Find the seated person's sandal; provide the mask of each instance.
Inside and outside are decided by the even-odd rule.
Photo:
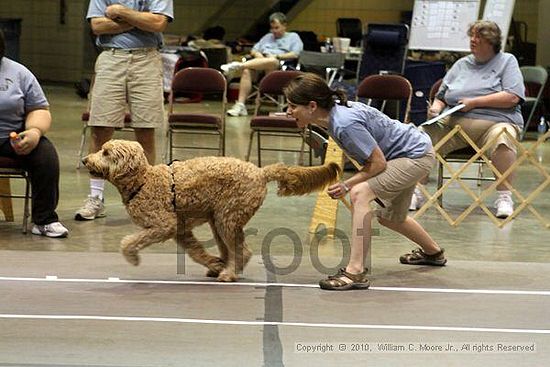
[[[319,284],[321,289],[330,290],[339,290],[362,289],[366,289],[369,287],[370,283],[366,276],[367,274],[367,268],[361,273],[357,274],[353,274],[346,271],[345,268],[341,268],[336,275],[330,276],[326,279],[320,281]]]
[[[430,255],[424,253],[422,249],[418,248],[409,253],[402,255],[399,259],[402,264],[417,265],[445,266],[447,260],[444,255],[444,249],[442,249],[438,252],[434,254]]]

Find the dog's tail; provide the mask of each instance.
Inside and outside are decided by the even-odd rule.
[[[263,172],[268,182],[273,181],[278,181],[278,190],[277,194],[280,196],[303,195],[323,188],[327,185],[336,181],[342,170],[337,163],[332,162],[323,166],[311,167],[287,166],[283,164],[277,164],[269,165],[263,168]]]

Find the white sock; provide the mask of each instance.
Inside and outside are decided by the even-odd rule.
[[[97,197],[102,200],[103,200],[104,196],[103,197],[105,182],[105,180],[101,179],[91,178],[90,180],[90,184],[91,196],[93,197]]]

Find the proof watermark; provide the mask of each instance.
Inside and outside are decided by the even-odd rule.
[[[361,353],[384,354],[409,353],[442,354],[448,353],[461,354],[494,354],[517,353],[537,353],[536,343],[532,342],[399,342],[395,343],[389,342],[297,342],[294,346],[294,353],[316,354],[331,353]]]
[[[308,256],[311,264],[320,274],[330,274],[347,265],[350,259],[351,241],[347,234],[342,230],[337,228],[320,230],[306,240],[302,240],[296,231],[283,227],[276,227],[267,231],[262,239],[255,239],[256,241],[261,240],[261,257],[266,270],[275,275],[287,275],[296,271],[304,261],[304,256]],[[241,243],[254,236],[258,236],[259,230],[255,228],[248,228],[241,232],[220,234],[216,233],[215,224],[211,224],[213,235],[205,240],[199,240],[194,236],[188,223],[195,223],[208,222],[202,213],[192,212],[178,213],[178,219],[176,237],[177,245],[177,274],[185,274],[186,254],[193,259],[204,255],[204,251],[212,252],[217,247],[223,249],[223,241],[232,241],[236,244],[234,253],[221,254],[218,256],[233,256],[237,262],[244,257],[244,249]],[[332,240],[341,244],[342,252],[338,263],[334,265],[326,265],[320,255],[320,249],[329,237],[329,234],[333,234]],[[273,253],[279,243],[284,243],[286,247],[290,246],[289,256],[290,260],[288,264],[280,265],[275,261],[277,257]],[[370,216],[364,220],[364,228],[358,229],[357,237],[364,242],[363,248],[370,249],[370,236],[363,235],[368,231],[372,231],[370,224]],[[364,262],[367,269],[371,270],[371,250],[365,254]]]

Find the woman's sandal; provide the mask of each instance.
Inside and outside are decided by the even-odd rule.
[[[366,276],[367,274],[367,268],[361,273],[357,274],[353,274],[346,271],[345,268],[341,268],[336,275],[330,276],[326,279],[320,281],[319,284],[321,289],[330,290],[339,290],[362,289],[367,289],[370,285],[370,283]]]
[[[443,266],[446,264],[447,260],[444,254],[444,249],[442,249],[437,253],[429,255],[424,252],[420,248],[416,248],[410,253],[402,255],[399,260],[402,264],[415,265],[420,265]]]

